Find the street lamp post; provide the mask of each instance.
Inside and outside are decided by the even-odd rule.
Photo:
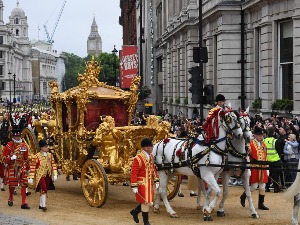
[[[116,48],[115,44],[114,46],[114,50],[113,48],[112,53],[114,53],[114,68],[115,78],[114,81],[116,87],[117,85],[117,81],[116,66],[116,55],[118,51]]]
[[[14,90],[14,94],[13,103],[16,103],[16,98],[15,94],[16,88],[15,84],[16,80],[16,74],[14,74],[13,77]]]
[[[10,97],[10,103],[11,101],[11,76],[12,72],[11,74],[10,69],[8,73],[9,77],[9,83]]]

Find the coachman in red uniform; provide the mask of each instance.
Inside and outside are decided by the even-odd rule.
[[[18,129],[13,129],[11,133],[13,139],[8,143],[4,149],[3,154],[3,159],[6,167],[5,178],[5,182],[9,187],[9,192],[8,205],[13,207],[13,194],[16,186],[21,186],[22,205],[21,206],[22,209],[31,209],[26,202],[26,189],[28,180],[27,179],[27,172],[29,168],[28,155],[28,149],[24,142],[22,141],[21,136],[21,131]]]
[[[154,194],[154,184],[156,189],[160,188],[159,187],[159,180],[157,172],[155,167],[152,153],[153,147],[152,141],[148,138],[144,138],[141,142],[142,151],[139,152],[134,159],[132,166],[131,177],[131,186],[132,190],[135,194],[136,201],[140,203],[136,208],[130,211],[131,216],[132,215],[135,222],[139,224],[138,214],[142,211],[143,220],[145,225],[150,225],[148,217],[149,207],[153,202]]]
[[[264,205],[265,189],[265,187],[268,182],[268,170],[252,169],[251,170],[250,182],[251,186],[251,191],[255,190],[258,186],[259,184],[259,199],[258,208],[262,210],[269,210],[269,208]],[[263,141],[263,132],[262,128],[258,127],[255,127],[254,132],[254,140],[251,141],[249,151],[250,161],[254,163],[256,161],[267,161],[267,149],[265,144]],[[241,195],[241,203],[243,207],[245,204],[246,195],[245,192]],[[252,164],[251,164],[251,167],[268,167],[264,165]]]

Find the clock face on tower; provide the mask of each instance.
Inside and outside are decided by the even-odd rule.
[[[95,50],[95,48],[96,46],[94,41],[90,41],[89,43],[89,47],[91,50]]]

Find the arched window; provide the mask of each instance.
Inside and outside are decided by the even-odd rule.
[[[15,18],[15,24],[19,24],[19,18]]]
[[[16,29],[16,36],[19,36],[19,29]]]

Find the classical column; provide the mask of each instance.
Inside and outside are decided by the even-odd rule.
[[[293,32],[294,36],[293,41],[293,50],[294,70],[294,75],[293,79],[294,87],[293,85],[294,93],[294,109],[293,113],[296,114],[300,114],[300,54],[299,56],[300,48],[300,1],[296,0],[295,1],[295,7],[294,16],[292,17],[293,21]]]

